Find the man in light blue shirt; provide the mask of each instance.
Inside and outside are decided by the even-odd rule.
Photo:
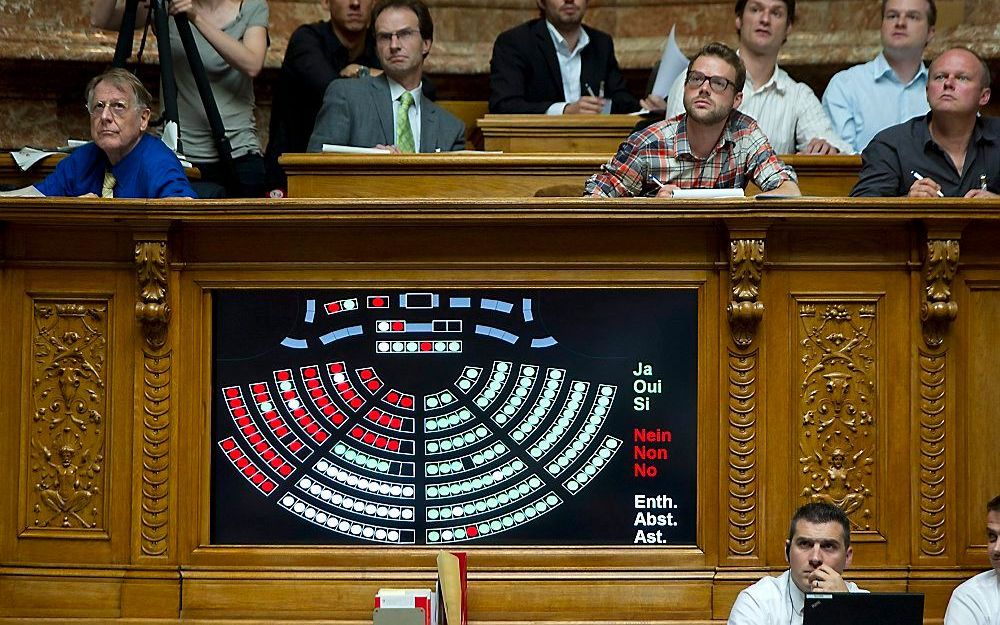
[[[861,152],[878,132],[886,128],[925,114],[929,109],[926,97],[927,69],[922,60],[923,51],[934,36],[936,17],[935,0],[883,0],[881,35],[883,50],[874,60],[842,71],[833,76],[823,96],[823,105],[832,121],[835,130],[857,152]]]

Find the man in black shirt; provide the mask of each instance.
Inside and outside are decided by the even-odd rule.
[[[323,5],[330,10],[330,20],[299,26],[290,37],[281,69],[274,90],[268,141],[265,159],[271,189],[287,189],[285,176],[277,161],[282,153],[305,152],[327,87],[333,80],[378,75],[381,71],[373,41],[368,32],[373,0],[322,0]]]
[[[880,132],[862,153],[863,163],[858,182],[850,194],[855,197],[996,197],[1000,190],[1000,119],[979,117],[979,110],[988,103],[990,96],[990,76],[988,68],[979,56],[966,48],[953,48],[941,54],[930,65],[926,96],[931,110],[925,117],[918,117]]]

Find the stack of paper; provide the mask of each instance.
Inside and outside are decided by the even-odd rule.
[[[331,153],[352,154],[388,154],[392,153],[391,150],[383,148],[372,148],[351,146],[328,144],[323,144],[322,149],[323,152]]]
[[[375,598],[375,608],[381,610],[397,608],[419,609],[423,614],[424,625],[432,625],[432,615],[436,614],[437,602],[436,598],[430,589],[380,589]]]

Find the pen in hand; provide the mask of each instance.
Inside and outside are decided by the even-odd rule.
[[[661,189],[667,187],[668,185],[659,180],[654,174],[650,174],[649,179]],[[673,188],[670,192],[670,197],[673,197]],[[658,195],[657,193],[657,197],[659,197]]]
[[[914,170],[910,170],[912,175],[916,180],[922,180],[925,178],[920,173]],[[940,197],[945,197],[939,188],[935,193]]]

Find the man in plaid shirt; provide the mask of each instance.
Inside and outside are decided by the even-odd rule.
[[[755,120],[735,109],[741,102],[746,70],[735,51],[723,44],[717,42],[706,45],[694,56],[685,77],[684,98],[685,113],[635,132],[621,144],[616,155],[587,181],[584,194],[605,197],[653,196],[672,197],[674,189],[703,188],[745,188],[751,180],[765,192],[788,195],[800,195],[793,169],[780,161]]]

